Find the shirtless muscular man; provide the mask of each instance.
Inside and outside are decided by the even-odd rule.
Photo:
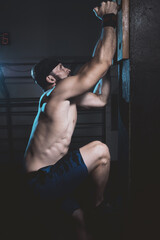
[[[107,145],[99,141],[94,141],[72,152],[68,151],[72,136],[77,120],[77,106],[88,107],[101,107],[106,106],[109,93],[109,81],[105,76],[112,63],[116,48],[116,40],[115,21],[118,9],[117,4],[110,1],[100,3],[100,7],[94,8],[95,15],[102,20],[102,32],[99,40],[96,46],[92,59],[83,66],[76,75],[70,77],[70,70],[58,62],[51,62],[50,59],[44,59],[34,66],[32,70],[32,76],[39,85],[43,88],[44,92],[40,99],[39,104],[38,112],[34,121],[29,141],[25,154],[25,168],[28,176],[28,184],[41,199],[48,200],[64,199],[64,202],[72,193],[88,176],[93,180],[94,196],[92,204],[96,207],[102,203],[103,199],[104,190],[108,179],[110,166],[110,154]],[[83,223],[83,211],[77,203],[66,207],[73,217]],[[101,79],[103,79],[101,93],[95,92],[93,93],[88,91]],[[78,233],[79,239],[88,239],[84,229],[81,228]],[[40,180],[43,175],[43,182]]]

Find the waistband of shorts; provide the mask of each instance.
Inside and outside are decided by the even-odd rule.
[[[29,172],[26,172],[25,176],[26,180],[29,180],[35,178],[39,176],[39,170],[35,171]]]

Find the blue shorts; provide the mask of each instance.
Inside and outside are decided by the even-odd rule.
[[[77,201],[74,197],[73,193],[81,183],[85,180],[88,175],[88,170],[83,160],[79,150],[73,150],[75,151],[70,151],[54,165],[47,166],[42,168],[37,171],[27,173],[27,184],[34,195],[37,199],[46,201],[51,202],[55,201],[56,202],[60,202],[62,210],[70,214],[76,209],[80,207]]]

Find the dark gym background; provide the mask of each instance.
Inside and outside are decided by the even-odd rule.
[[[160,2],[156,0],[152,2],[148,0],[130,0],[130,82],[129,101],[124,98],[122,93],[125,87],[118,75],[118,64],[114,64],[111,68],[111,93],[107,107],[102,109],[95,109],[88,111],[78,110],[78,121],[71,147],[81,146],[96,139],[106,142],[110,149],[111,155],[111,173],[105,196],[106,202],[111,205],[110,212],[101,217],[99,224],[95,222],[97,230],[95,232],[97,239],[146,239],[155,238],[158,228],[158,222],[156,218],[158,210],[158,169],[156,165],[159,159],[159,126],[160,118],[159,114],[160,106],[159,90],[160,86],[159,76],[160,68],[160,47],[159,40],[160,36],[159,15]],[[99,5],[101,1],[90,0],[72,1],[51,1],[47,0],[43,1],[32,0],[24,1],[6,1],[1,3],[0,12],[0,33],[9,33],[9,44],[0,46],[0,142],[1,210],[1,218],[2,226],[0,232],[1,239],[9,239],[14,237],[20,239],[40,239],[39,234],[25,216],[25,202],[22,196],[21,171],[21,165],[25,149],[29,136],[33,119],[36,113],[38,100],[42,92],[40,88],[34,84],[30,76],[30,68],[42,58],[51,56],[65,63],[75,71],[90,58],[101,31],[101,24],[92,11],[95,6]],[[47,239],[59,239],[51,236],[47,235]],[[44,239],[45,233],[40,231]]]

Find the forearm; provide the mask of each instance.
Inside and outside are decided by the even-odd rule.
[[[102,30],[101,36],[97,44],[93,53],[93,57],[98,60],[96,61],[103,62],[109,62],[111,64],[115,53],[116,47],[116,32],[114,28],[110,27],[104,27]]]
[[[97,79],[95,83],[104,76],[107,72],[109,68],[112,64],[112,60],[114,56],[116,48],[116,33],[114,28],[110,27],[106,27],[102,29],[101,37],[100,38],[94,49],[91,61],[84,65],[79,71],[79,73],[87,72],[89,68],[95,69],[95,73],[99,68],[99,73],[97,76],[99,75],[99,79]],[[93,73],[94,75],[94,70]]]
[[[96,44],[93,51],[92,57],[94,57],[96,54],[97,56],[97,52],[99,49],[100,48],[102,39],[100,38]]]
[[[102,80],[102,86],[100,95],[99,95],[102,101],[106,104],[109,97],[110,91],[110,77],[108,74],[106,75],[105,76]]]
[[[87,63],[79,70],[77,74],[77,78],[81,81],[82,86],[84,86],[87,91],[93,87],[99,80],[100,79],[104,77],[110,67],[112,63],[112,60],[114,56],[116,48],[116,34],[115,25],[112,21],[106,22],[106,18],[107,19],[104,15],[111,14],[117,14],[117,4],[108,1],[107,3],[103,2],[102,1],[101,7],[97,8],[99,7],[94,8],[94,12],[95,11],[97,16],[102,20],[103,26],[101,36],[97,44],[93,53],[92,59]]]
[[[107,73],[105,73],[103,78],[99,80],[95,87],[94,88],[93,93],[94,93],[100,96],[104,101],[105,103],[107,100],[109,95],[110,89],[110,74],[109,76],[108,71],[105,72]],[[103,39],[103,35],[101,35],[101,37],[98,41],[95,47],[93,52],[92,57],[97,56],[101,50],[102,44],[103,44],[102,39]],[[115,44],[113,40],[113,45],[116,44],[116,42]],[[106,31],[106,29],[103,30]],[[114,53],[113,54],[114,56]]]
[[[109,97],[110,91],[110,77],[108,73],[107,75],[106,75],[100,80],[99,81],[95,87],[93,91],[93,93],[97,95],[101,100],[102,101],[106,104]]]

